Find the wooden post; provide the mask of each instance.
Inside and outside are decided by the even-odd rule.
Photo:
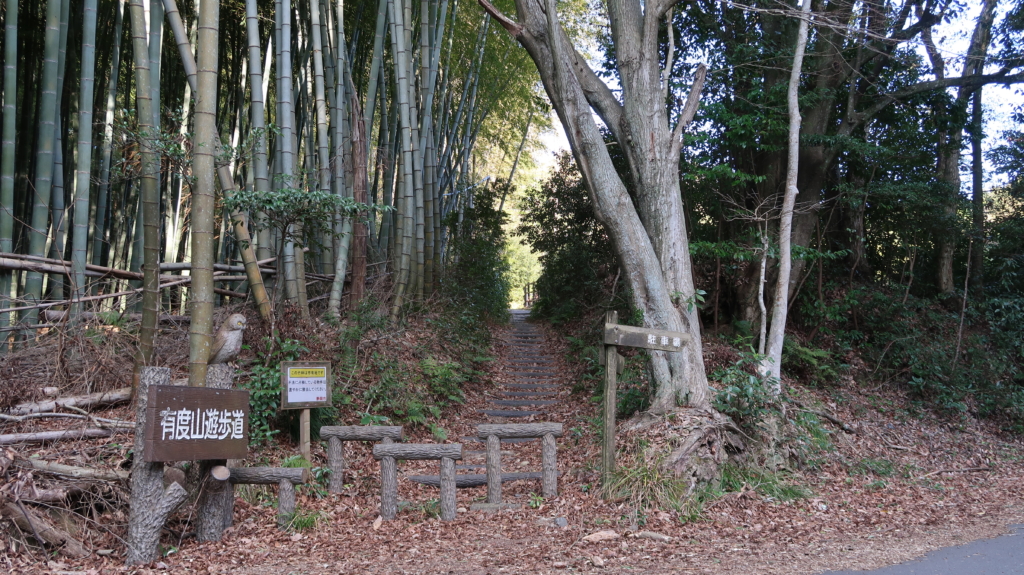
[[[331,471],[329,479],[328,491],[332,493],[340,493],[343,489],[344,481],[344,477],[347,467],[347,463],[344,457],[344,445],[342,440],[337,437],[328,437],[328,466]]]
[[[383,519],[387,520],[391,520],[395,518],[397,514],[397,466],[395,458],[390,456],[386,456],[381,459],[381,507],[380,514]],[[381,444],[391,444],[392,440],[389,438],[384,438]]]
[[[399,426],[321,426],[320,431],[320,437],[328,439],[328,466],[331,472],[328,490],[332,493],[340,493],[343,489],[347,463],[344,456],[344,441],[382,441],[389,443],[393,440],[402,440],[403,428]]]
[[[615,421],[617,406],[616,390],[617,362],[618,353],[616,345],[604,345],[605,365],[604,408],[602,458],[602,469],[601,474],[602,486],[607,488],[610,484],[615,470],[616,440]],[[608,311],[606,315],[606,324],[617,324],[617,311]]]
[[[300,415],[300,453],[306,461],[310,461],[310,409],[302,409]]]
[[[170,512],[185,500],[188,495],[185,489],[177,483],[172,483],[165,489],[163,484],[164,466],[163,462],[147,462],[141,455],[144,449],[144,436],[148,390],[150,386],[170,384],[170,368],[143,367],[140,374],[140,380],[136,398],[136,428],[134,438],[134,453],[130,486],[131,491],[126,559],[128,565],[151,563],[159,558],[158,547],[160,533]]]
[[[279,488],[278,512],[277,513],[278,523],[281,528],[285,528],[294,517],[296,504],[295,497],[295,491],[293,483],[288,478],[283,478],[278,482]]]
[[[456,515],[456,494],[455,471],[455,464],[454,459],[447,457],[442,457],[440,461],[440,471],[439,475],[440,485],[440,503],[441,519],[445,521],[450,521],[455,519]]]
[[[199,541],[220,541],[224,530],[232,525],[233,517],[234,491],[232,483],[218,479],[212,474],[212,470],[219,466],[227,466],[227,460],[203,460],[200,466],[202,484],[196,519],[196,534]],[[230,389],[233,384],[234,368],[226,364],[217,364],[207,367],[206,388],[223,389]]]
[[[488,435],[486,442],[486,458],[487,490],[487,503],[494,504],[498,504],[502,503],[502,485],[500,443],[499,437],[495,435]]]
[[[555,436],[549,432],[542,437],[542,492],[545,499],[557,497],[557,462]]]

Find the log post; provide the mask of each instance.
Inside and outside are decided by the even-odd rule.
[[[402,439],[404,429],[400,426],[321,426],[320,431],[320,437],[328,439],[328,466],[331,471],[328,489],[330,493],[339,493],[343,490],[345,473],[347,469],[347,464],[344,454],[344,442],[351,441],[382,441],[386,443]]]
[[[381,461],[381,487],[382,491],[381,518],[390,520],[397,516],[397,459],[425,460],[432,459],[441,461],[441,472],[439,478],[441,493],[442,519],[450,520],[455,518],[455,483],[454,460],[462,458],[463,446],[459,444],[393,444],[386,439],[382,443],[374,446],[373,456]]]
[[[213,469],[219,466],[224,467],[228,464],[226,460],[206,460],[201,463],[200,470],[202,481],[199,486],[201,490],[197,506],[196,531],[198,541],[220,541],[224,530],[233,523],[234,488],[230,482],[217,479],[212,473]],[[215,364],[208,367],[206,383],[206,388],[231,389],[235,370],[227,364]]]
[[[159,558],[158,547],[160,532],[169,514],[188,497],[187,491],[177,483],[172,483],[165,489],[163,484],[164,468],[163,462],[146,462],[143,458],[147,396],[149,387],[155,385],[167,385],[170,381],[170,368],[142,367],[136,398],[136,427],[133,446],[134,453],[130,483],[131,489],[126,558],[127,565],[151,563]]]
[[[278,505],[277,518],[279,527],[283,529],[290,523],[295,514],[296,503],[295,498],[295,491],[293,483],[288,478],[282,478],[278,483],[279,487],[278,498]]]
[[[393,520],[397,515],[397,466],[396,459],[392,456],[385,456],[381,458],[381,508],[380,513],[382,518],[386,520]]]
[[[610,484],[615,470],[616,442],[615,420],[617,407],[616,391],[617,359],[617,345],[604,345],[605,371],[603,427],[602,462],[601,478],[603,487],[607,488]],[[617,311],[608,311],[606,315],[606,324],[617,324]]]
[[[496,504],[502,503],[502,487],[500,441],[499,437],[495,435],[491,435],[487,436],[486,451],[487,496],[487,503]]]
[[[557,450],[554,435],[549,433],[544,435],[542,439],[542,492],[545,499],[553,498],[557,496]]]
[[[440,483],[440,503],[441,519],[445,521],[450,521],[455,519],[456,515],[456,494],[455,471],[455,464],[454,459],[447,457],[442,457],[440,461],[440,471],[439,475]]]
[[[331,471],[329,479],[328,491],[332,493],[338,493],[342,492],[344,484],[344,476],[347,469],[347,463],[344,456],[344,449],[342,440],[336,436],[328,437],[328,467]]]

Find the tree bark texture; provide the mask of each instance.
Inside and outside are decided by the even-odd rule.
[[[126,538],[127,548],[126,563],[130,565],[151,563],[159,558],[158,547],[160,533],[168,515],[187,498],[187,491],[176,482],[164,487],[164,466],[162,462],[146,462],[141,455],[144,450],[144,435],[148,390],[151,385],[170,385],[170,368],[145,367],[141,370],[136,399],[136,429],[133,447],[138,456],[133,458],[131,478],[131,493],[128,530]]]
[[[498,436],[494,435],[488,435],[486,441],[486,462],[487,484],[487,503],[498,504],[502,503],[501,466],[501,455],[500,440]]]
[[[200,494],[197,505],[196,526],[197,538],[201,541],[219,541],[225,529],[230,526],[233,519],[234,489],[231,482],[218,480],[213,477],[210,472],[214,467],[226,465],[226,460],[208,460],[200,462]],[[234,368],[226,364],[208,365],[205,387],[217,389],[231,389],[233,381]]]

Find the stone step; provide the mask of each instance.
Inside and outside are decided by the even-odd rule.
[[[542,391],[538,392],[526,391],[506,391],[502,393],[503,397],[508,397],[513,398],[517,397],[526,398],[535,398],[550,397],[558,393],[553,391],[549,392]]]
[[[554,391],[558,390],[560,386],[553,384],[523,383],[502,383],[501,386],[524,390]]]
[[[527,400],[491,400],[489,404],[508,407],[519,407],[540,406],[544,406],[556,404],[558,402],[554,400],[525,399]]]
[[[507,372],[513,375],[520,376],[538,376],[557,377],[557,370],[553,370],[549,371],[513,371]]]
[[[508,410],[496,410],[484,409],[477,412],[490,417],[517,418],[534,416],[538,415],[542,415],[546,412],[540,411],[530,411]]]
[[[487,478],[486,474],[456,474],[455,479],[457,488],[466,488],[483,486],[487,484]],[[513,481],[526,480],[542,480],[542,472],[525,472],[523,473],[502,473],[502,483]],[[414,475],[406,477],[408,480],[422,484],[436,487],[440,487],[440,479],[438,475]]]

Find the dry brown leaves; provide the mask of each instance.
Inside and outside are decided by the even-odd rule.
[[[559,440],[560,496],[543,502],[530,495],[540,490],[532,481],[505,484],[504,500],[522,504],[520,508],[493,513],[466,511],[473,502],[484,500],[486,487],[459,490],[457,520],[442,523],[431,513],[438,490],[401,480],[398,494],[405,503],[396,520],[378,522],[379,468],[367,445],[349,444],[346,493],[319,498],[310,489],[299,490],[300,513],[320,516],[318,527],[294,533],[276,529],[272,490],[237,498],[235,521],[222,542],[199,544],[190,535],[189,508],[170,524],[163,542],[168,555],[159,563],[143,568],[122,568],[123,507],[101,505],[83,537],[92,549],[114,549],[115,553],[78,562],[64,560],[45,562],[41,552],[10,548],[15,537],[0,538],[0,568],[15,573],[230,573],[258,575],[284,573],[455,573],[460,574],[610,572],[749,574],[818,573],[828,569],[869,568],[905,560],[935,548],[999,534],[1008,523],[1024,521],[1021,443],[987,424],[946,421],[934,415],[910,416],[904,396],[852,387],[829,394],[805,389],[801,401],[827,410],[858,429],[858,434],[844,434],[827,423],[835,449],[822,455],[814,468],[793,471],[789,480],[810,489],[811,497],[787,502],[772,501],[749,488],[709,505],[699,520],[684,523],[674,510],[650,510],[643,526],[637,526],[625,504],[604,502],[597,494],[599,451],[593,421],[599,407],[585,396],[571,394],[573,379],[565,376],[557,404],[544,419],[563,422],[567,433]],[[498,393],[492,382],[511,377],[500,361],[511,353],[499,336],[488,378],[468,385],[466,405],[446,411],[440,424],[449,431],[449,442],[470,435],[488,396]],[[378,343],[416,358],[426,348],[440,354],[444,348],[415,326]],[[108,441],[50,447],[45,455],[67,461],[95,452],[114,465],[119,456]],[[539,470],[539,444],[503,445],[506,470]],[[283,443],[254,455],[250,464],[274,464],[297,450],[294,445]],[[649,441],[671,443],[681,422],[667,421],[643,431]],[[549,333],[548,348],[567,375],[575,368],[566,361],[564,341]],[[436,473],[436,462],[400,462],[399,474]],[[433,441],[425,429],[410,429],[407,441]],[[602,530],[618,535],[593,542],[584,539]],[[325,465],[326,455],[320,447],[314,453],[314,465]],[[551,518],[566,518],[566,528],[552,526]],[[466,444],[466,450],[483,449],[480,444]],[[354,390],[370,383],[353,381]]]

